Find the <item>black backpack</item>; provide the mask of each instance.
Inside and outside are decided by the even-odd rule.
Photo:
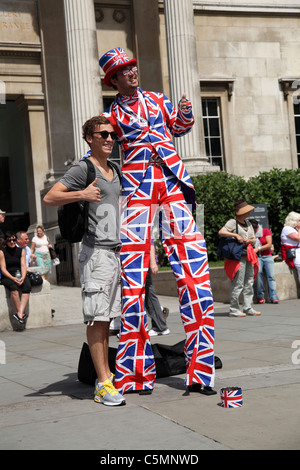
[[[82,239],[84,234],[87,230],[88,226],[88,219],[89,201],[79,201],[60,206],[58,209],[58,223],[61,235],[64,239],[72,243],[80,242]],[[94,181],[95,177],[95,167],[88,157],[82,160],[87,164],[88,169],[87,174],[86,187]],[[121,184],[121,175],[119,167],[111,161],[107,162],[112,168],[116,170]]]

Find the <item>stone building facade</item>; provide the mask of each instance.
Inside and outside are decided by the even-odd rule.
[[[300,41],[300,5],[298,0],[290,0],[286,5],[278,0],[259,1],[255,0],[117,0],[113,2],[102,0],[0,0],[0,208],[8,213],[7,221],[14,230],[21,228],[33,234],[36,224],[43,223],[52,242],[60,244],[56,213],[56,208],[43,208],[42,197],[66,170],[67,164],[79,158],[87,150],[81,135],[81,127],[86,119],[103,111],[113,98],[115,92],[103,84],[103,75],[98,63],[99,57],[111,47],[121,46],[138,61],[141,88],[148,90],[163,91],[176,104],[184,91],[192,101],[196,122],[192,133],[175,143],[190,174],[221,170],[248,178],[273,167],[284,168],[298,168],[300,164],[300,68],[298,49]],[[63,246],[62,250],[69,250],[65,258],[76,257],[76,248]],[[119,151],[115,149],[113,158],[120,159]],[[71,276],[76,279],[76,268]]]

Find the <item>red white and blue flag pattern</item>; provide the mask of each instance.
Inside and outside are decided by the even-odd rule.
[[[107,52],[100,60],[100,66],[102,67],[104,72],[106,73],[112,68],[116,67],[116,65],[120,65],[125,66],[127,61],[128,62],[129,62],[129,58],[128,58],[127,54],[122,48],[118,47]]]
[[[118,140],[123,153],[122,180],[124,204],[126,204],[143,179],[151,156],[159,155],[181,183],[187,204],[195,205],[195,191],[191,179],[175,149],[172,140],[172,136],[177,137],[183,136],[190,131],[194,123],[194,119],[191,107],[187,113],[175,109],[167,97],[161,93],[148,92],[138,89],[136,97],[142,109],[141,114],[146,118],[147,126],[142,123],[128,105],[128,99],[118,95],[110,107],[104,114],[111,122],[118,136]]]
[[[235,387],[230,387],[226,388],[222,388],[220,392],[221,398],[221,406],[227,408],[237,408],[242,406],[243,405],[242,392],[241,388]]]
[[[191,129],[194,119],[191,110],[184,114],[180,111],[176,112],[169,100],[163,94],[143,92],[139,89],[138,94],[139,103],[146,109],[140,113],[149,123],[140,122],[118,97],[105,114],[113,125],[124,153],[123,176],[123,206],[121,230],[122,248],[121,252],[123,291],[123,307],[119,348],[117,354],[115,387],[123,393],[128,391],[153,389],[156,375],[155,362],[150,341],[144,302],[145,290],[145,281],[149,266],[151,241],[154,221],[158,213],[160,237],[174,273],[177,285],[181,316],[186,336],[185,350],[186,368],[186,386],[195,382],[210,386],[214,386],[214,312],[205,241],[196,225],[191,212],[195,204],[195,191],[189,176],[171,141],[171,133],[175,136],[183,135]],[[164,161],[161,166],[149,166],[149,159],[158,156]]]

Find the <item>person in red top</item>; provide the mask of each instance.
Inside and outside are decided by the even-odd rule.
[[[254,229],[256,238],[256,244],[254,250],[257,253],[259,262],[259,270],[257,276],[257,295],[259,304],[265,303],[265,296],[263,278],[263,272],[265,272],[268,286],[268,290],[271,303],[278,304],[279,302],[278,296],[276,290],[276,286],[274,266],[274,261],[271,250],[272,244],[272,235],[270,230],[259,225],[258,221],[254,219],[249,219]]]

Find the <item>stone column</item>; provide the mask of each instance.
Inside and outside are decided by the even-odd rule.
[[[33,228],[36,223],[42,223],[43,219],[42,214],[42,204],[40,191],[43,187],[44,179],[48,166],[47,155],[45,151],[47,144],[44,101],[44,95],[40,93],[20,95],[16,103],[21,112],[24,136],[24,142],[28,196],[28,200],[30,211],[30,223]],[[31,226],[28,230],[31,231]]]
[[[66,29],[68,56],[72,108],[72,115],[74,135],[75,158],[79,160],[88,148],[82,137],[82,126],[86,120],[95,115],[99,114],[103,111],[101,86],[100,71],[97,44],[95,13],[93,0],[64,0],[64,6]]]
[[[142,90],[148,90],[161,92],[163,88],[162,71],[161,66],[159,28],[159,13],[157,0],[149,0],[145,1],[137,0],[132,0],[134,22],[135,26],[136,46],[138,53],[139,79]],[[151,31],[151,34],[145,34],[145,31]]]
[[[193,0],[164,0],[165,15],[170,87],[171,93],[171,100],[176,107],[184,92],[192,103],[193,111],[195,118],[195,123],[190,133],[181,138],[174,139],[176,148],[186,167],[190,175],[215,170],[209,163],[205,153],[200,92],[200,87],[197,63],[196,41],[195,37],[194,28]]]

